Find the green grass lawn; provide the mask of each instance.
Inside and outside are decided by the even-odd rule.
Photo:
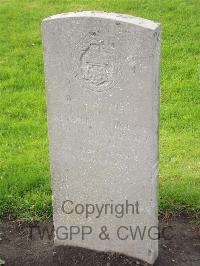
[[[200,22],[199,24],[200,4],[199,0],[103,0],[13,0],[0,0],[0,90],[1,94],[0,111],[0,218],[13,217],[24,219],[44,219],[52,216],[48,145],[44,77],[40,27],[42,19],[51,15],[70,11],[91,10],[100,10],[131,14],[154,20],[162,24],[161,97],[160,161],[160,212],[175,213],[188,212],[197,216],[200,212],[200,78],[200,74],[198,66],[200,62],[199,50]]]

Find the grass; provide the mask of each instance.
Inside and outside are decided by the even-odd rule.
[[[78,10],[101,10],[125,13],[150,19],[161,22],[163,31],[162,38],[161,87],[161,119],[160,142],[160,212],[177,214],[187,212],[197,216],[200,211],[200,101],[199,45],[200,27],[199,22],[200,4],[199,0],[192,0],[188,1],[178,0],[173,1],[169,0],[86,0],[36,0],[32,1],[24,0],[0,0],[0,88],[1,97],[0,106],[0,218],[11,217],[30,220],[35,219],[46,219],[52,216],[49,163],[44,78],[40,26],[42,19],[53,14]]]

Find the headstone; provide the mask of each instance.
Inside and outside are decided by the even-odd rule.
[[[159,76],[160,30],[159,24],[143,19],[121,14],[89,11],[56,15],[43,20],[42,26],[46,81],[48,121],[50,146],[51,168],[53,195],[53,215],[55,230],[55,244],[82,247],[100,251],[118,252],[153,264],[158,254],[158,242],[157,238],[158,214],[157,200],[158,150],[159,98]]]

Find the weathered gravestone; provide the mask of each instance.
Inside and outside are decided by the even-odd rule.
[[[110,251],[119,252],[145,261],[152,264],[157,257],[158,252],[157,229],[157,187],[158,165],[158,135],[159,113],[159,66],[160,32],[159,24],[143,19],[125,15],[100,12],[79,12],[52,16],[44,20],[42,25],[46,80],[48,119],[50,146],[52,184],[53,190],[53,208],[54,224],[56,232],[55,245],[69,245],[83,247],[101,251]]]

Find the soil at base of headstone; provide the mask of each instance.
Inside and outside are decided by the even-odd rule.
[[[112,253],[105,253],[74,247],[55,247],[53,244],[53,226],[51,222],[35,223],[28,224],[17,221],[5,221],[0,223],[0,265],[2,265],[5,260],[5,265],[24,265],[22,266],[41,265],[65,265],[69,266],[78,265],[88,266],[99,265],[105,266],[138,265],[148,265],[140,261],[120,254]],[[199,226],[191,221],[191,219],[187,217],[180,217],[166,220],[160,220],[159,257],[154,265],[157,266],[171,266],[175,265],[182,266],[200,266],[200,233]],[[48,237],[47,230],[42,237],[44,230],[48,228],[49,235]]]

